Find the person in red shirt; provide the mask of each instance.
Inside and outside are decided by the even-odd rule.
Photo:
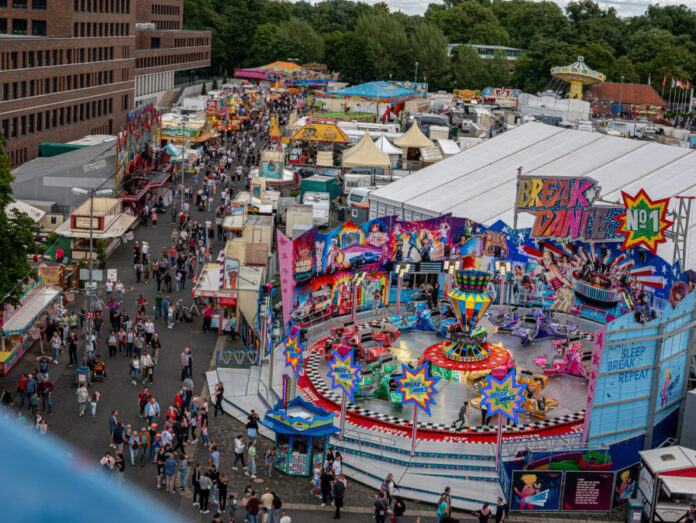
[[[259,498],[256,497],[255,491],[252,490],[251,495],[246,505],[247,511],[246,519],[252,523],[256,523],[258,519],[258,515],[261,502]]]
[[[148,387],[144,387],[143,391],[139,395],[139,399],[138,404],[140,408],[140,416],[143,417],[144,409],[146,405],[150,402],[151,394]]]
[[[175,409],[179,412],[181,412],[181,409],[183,405],[182,395],[182,391],[179,391],[179,393],[175,395],[174,403],[173,405]]]

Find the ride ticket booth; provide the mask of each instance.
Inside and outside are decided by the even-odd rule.
[[[286,408],[280,400],[275,406],[273,410],[269,410],[265,415],[262,424],[276,433],[275,444],[277,452],[274,464],[275,468],[289,475],[311,476],[316,464],[323,465],[327,449],[328,437],[339,430],[334,424],[334,414],[314,405],[298,396],[288,402]]]
[[[687,520],[686,515],[692,503],[696,503],[696,450],[681,446],[671,446],[658,448],[639,452],[641,459],[641,470],[638,485],[638,499],[643,505],[643,517],[650,522],[674,522]]]

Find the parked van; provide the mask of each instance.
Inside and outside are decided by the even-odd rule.
[[[343,185],[343,193],[347,195],[354,189],[358,188],[362,188],[371,186],[373,182],[373,175],[369,174],[351,174],[349,173],[344,176]]]
[[[353,207],[359,204],[367,203],[368,201],[369,194],[377,188],[373,186],[371,187],[361,187],[350,189],[347,200],[349,205]]]

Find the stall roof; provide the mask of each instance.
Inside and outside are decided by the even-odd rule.
[[[16,212],[23,213],[27,214],[36,224],[45,216],[46,212],[43,210],[28,204],[28,203],[18,200],[12,202],[7,206],[5,210],[6,214],[10,217],[14,217]]]
[[[550,126],[536,122],[529,122],[416,172],[411,175],[372,192],[369,196],[370,201],[418,213],[425,217],[434,217],[449,213],[459,217],[466,217],[488,226],[501,219],[509,225],[513,225],[517,169],[522,166],[524,175],[563,176],[586,176],[598,180],[604,201],[621,201],[621,190],[634,194],[642,187],[653,198],[680,196],[696,196],[696,183],[692,174],[696,171],[696,151],[683,148]],[[692,214],[689,225],[687,261],[696,262],[696,216]],[[659,255],[670,261],[674,245],[669,241],[659,246]],[[533,216],[521,212],[518,216],[518,228],[532,227]],[[495,199],[489,198],[493,190],[496,195]]]
[[[259,289],[263,280],[264,269],[261,267],[250,266],[243,264],[240,267],[238,287],[239,291],[251,291],[258,292]]]
[[[48,286],[41,288],[25,303],[14,314],[2,327],[3,333],[8,336],[22,333],[29,327],[37,316],[43,311],[61,294],[61,290],[53,287]]]
[[[409,97],[415,95],[423,97],[421,92],[401,87],[385,81],[374,81],[333,91],[326,93],[331,97],[346,98],[357,97],[369,99],[376,101],[389,101],[401,98]]]
[[[660,473],[682,469],[696,466],[696,454],[693,450],[677,445],[668,447],[661,447],[649,450],[639,451],[642,460],[650,469],[654,473]]]
[[[194,291],[199,291],[214,292],[219,290],[220,286],[220,264],[216,263],[206,263],[203,267],[202,271],[196,282],[194,289]]]
[[[432,147],[436,145],[423,134],[416,122],[415,121],[403,136],[394,141],[394,145],[403,149],[412,148],[419,148]]]
[[[436,139],[437,145],[442,153],[443,156],[446,157],[452,156],[461,152],[460,148],[455,141],[447,139]]]
[[[388,155],[402,155],[403,151],[390,143],[386,137],[384,133],[382,133],[379,138],[375,141],[375,145],[382,151]],[[367,131],[364,132],[367,133]]]
[[[421,148],[421,162],[426,163],[433,163],[441,161],[443,158],[442,154],[439,148],[435,146],[431,147],[427,147]]]
[[[387,154],[378,148],[372,140],[368,131],[366,131],[362,139],[359,143],[343,152],[343,158],[342,163],[343,167],[356,167],[361,166],[390,168],[391,162]]]
[[[664,485],[669,491],[670,495],[693,495],[696,491],[696,478],[690,477],[661,476]]]
[[[117,238],[122,236],[137,222],[138,217],[122,213],[109,226],[105,231],[92,231],[94,240]],[[89,239],[90,235],[89,229],[85,230],[71,230],[71,220],[67,220],[54,231],[60,236],[74,238]]]

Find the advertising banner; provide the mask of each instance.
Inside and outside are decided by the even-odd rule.
[[[612,495],[612,490],[614,482],[614,472],[565,471],[565,483],[563,493],[563,511],[596,512],[609,512],[611,509]]]
[[[277,179],[281,178],[283,169],[283,162],[271,161],[263,161],[261,165],[261,176],[266,178]]]
[[[666,242],[665,231],[674,223],[666,219],[666,214],[669,204],[669,198],[653,201],[642,188],[637,195],[631,196],[622,191],[622,195],[626,212],[616,218],[621,223],[617,233],[624,235],[622,250],[643,246],[656,255],[658,244]]]
[[[512,476],[510,497],[510,511],[558,511],[560,507],[560,497],[563,472],[514,470]]]
[[[520,176],[518,180],[517,196],[515,208],[516,212],[526,212],[535,216],[535,221],[529,237],[538,239],[575,240],[580,239],[602,241],[618,241],[624,238],[617,232],[620,223],[615,218],[626,212],[623,207],[594,206],[595,201],[599,198],[600,188],[595,180],[588,178],[564,178]]]
[[[239,261],[235,259],[228,259],[230,258],[224,260],[224,289],[229,290],[237,290],[238,285],[239,265]]]
[[[640,464],[638,463],[618,471],[616,474],[613,491],[613,506],[614,508],[620,505],[627,503],[628,499],[634,495],[640,471]]]

